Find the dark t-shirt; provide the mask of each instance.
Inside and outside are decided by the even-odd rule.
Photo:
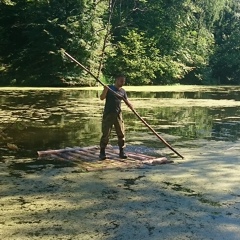
[[[109,90],[108,90],[106,98],[105,106],[104,110],[104,114],[113,113],[120,113],[121,111],[121,99],[115,95]],[[124,98],[127,99],[127,95],[125,90],[121,88],[119,89],[118,89],[113,85],[109,85],[108,87],[120,95]]]

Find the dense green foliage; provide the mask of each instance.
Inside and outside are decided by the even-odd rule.
[[[224,84],[240,84],[240,24],[239,20],[240,14],[240,1],[239,1],[230,8],[226,8],[223,14],[222,21],[216,27],[216,49],[215,53],[212,57],[211,66],[212,66],[213,76],[219,83]]]
[[[80,68],[65,58],[61,53],[62,47],[97,75],[101,72],[104,79],[108,79],[116,73],[123,72],[127,75],[129,84],[135,85],[150,84],[171,84],[175,83],[200,84],[240,84],[240,47],[239,0],[201,0],[197,1],[191,0],[101,0],[42,0],[38,1],[30,0],[2,0],[0,4],[1,13],[0,18],[0,85],[7,85],[56,86],[77,84],[82,85],[91,85],[95,83]]]

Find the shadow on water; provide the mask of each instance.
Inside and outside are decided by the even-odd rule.
[[[73,167],[77,165],[73,162],[69,161],[62,161],[51,159],[32,159],[31,161],[27,162],[15,162],[10,165],[9,168],[11,170],[23,171],[27,173],[32,173],[43,170],[49,168],[58,168]]]
[[[136,191],[135,190],[131,188],[131,186],[136,185],[136,181],[137,181],[145,177],[146,176],[143,175],[139,176],[135,178],[121,179],[125,181],[124,185],[124,189],[127,190],[131,191],[132,192]]]
[[[191,197],[195,197],[196,198],[202,203],[208,204],[215,207],[219,207],[222,205],[219,203],[208,199],[201,193],[195,192],[194,190],[181,186],[183,185],[167,182],[163,182],[167,187],[172,189],[173,190],[178,192],[182,192],[185,196]]]

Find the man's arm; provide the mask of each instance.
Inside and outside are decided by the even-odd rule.
[[[104,89],[101,95],[100,94],[100,99],[103,100],[106,98],[108,90],[108,87],[106,86],[104,86]]]
[[[128,99],[126,91],[124,89],[124,97],[123,97],[125,100],[126,105],[131,109],[133,109],[133,106]]]
[[[133,109],[133,106],[128,99],[124,100],[126,101],[127,107],[128,105],[130,109]]]

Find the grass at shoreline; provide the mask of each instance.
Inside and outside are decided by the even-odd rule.
[[[140,92],[145,92],[143,91],[152,92],[158,92],[187,91],[195,92],[196,91],[208,91],[212,89],[217,89],[222,90],[226,88],[231,89],[240,89],[240,86],[208,86],[188,85],[172,85],[170,86],[124,86],[124,90],[131,92],[131,91]],[[100,91],[104,88],[101,86],[97,87],[47,87],[0,87],[0,90],[3,91],[5,90],[8,91],[12,90],[17,91],[33,90],[40,91],[40,90],[47,91],[57,91],[62,90],[66,91],[71,90],[91,90]]]

